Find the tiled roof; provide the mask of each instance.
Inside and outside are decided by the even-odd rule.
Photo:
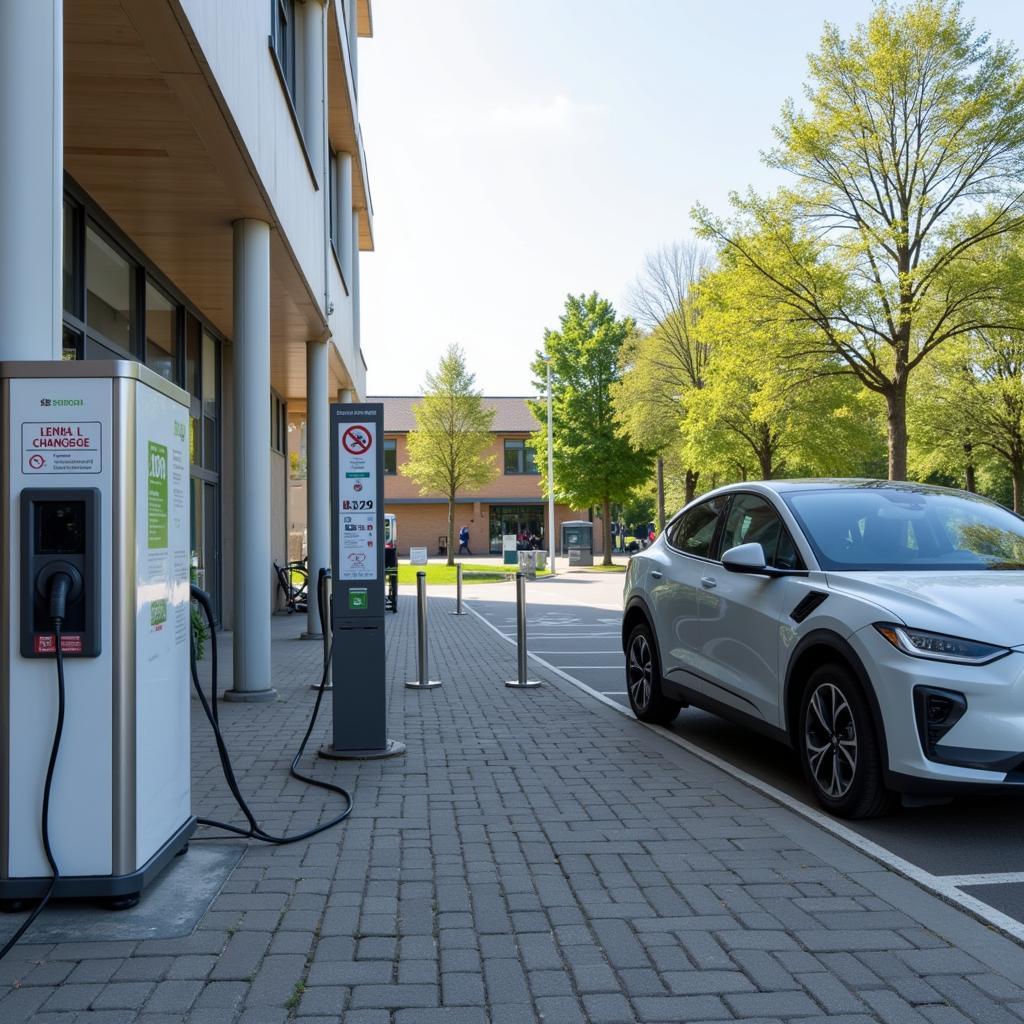
[[[483,404],[495,413],[491,428],[493,433],[531,433],[538,429],[539,425],[528,408],[525,397],[484,397]],[[384,404],[384,432],[389,433],[406,433],[416,428],[414,407],[422,396],[370,396],[365,401],[375,403],[379,402]]]

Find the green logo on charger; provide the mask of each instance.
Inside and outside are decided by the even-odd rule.
[[[168,450],[166,446],[150,441],[148,445],[148,548],[153,549],[167,548],[168,544],[168,488],[167,484]]]
[[[368,592],[366,588],[351,588],[348,592],[348,606],[349,610],[366,610],[368,607]]]
[[[167,620],[167,599],[160,599],[152,602],[150,606],[150,622],[151,626],[156,626],[163,625]]]

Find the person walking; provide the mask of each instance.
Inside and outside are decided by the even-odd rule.
[[[469,538],[469,531],[468,526],[463,525],[459,532],[459,545],[458,554],[460,555],[464,553],[471,556],[473,556],[468,546]]]

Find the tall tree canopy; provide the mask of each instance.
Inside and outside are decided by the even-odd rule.
[[[700,471],[682,461],[681,433],[686,415],[688,395],[704,386],[712,351],[701,325],[701,309],[698,299],[698,285],[711,266],[711,255],[704,246],[677,242],[647,255],[643,271],[632,292],[630,302],[642,330],[634,333],[625,344],[622,357],[624,373],[611,392],[620,429],[636,447],[655,449],[670,477],[677,477],[687,502],[693,499]]]
[[[579,508],[598,506],[601,510],[605,564],[611,564],[610,505],[627,499],[633,490],[650,477],[653,456],[649,448],[636,446],[617,432],[611,396],[612,386],[622,377],[622,348],[636,327],[630,318],[619,319],[611,303],[595,294],[567,297],[559,330],[545,330],[544,350],[537,353],[532,366],[539,394],[547,393],[547,355],[551,363],[553,407],[553,452],[555,491],[559,499]],[[547,438],[546,427],[533,434],[532,443],[538,455],[544,486],[548,486],[546,464]],[[546,424],[546,401],[538,399],[529,403],[538,421]]]
[[[817,52],[810,56],[805,111],[788,102],[776,130],[777,144],[764,161],[796,180],[769,198],[733,195],[734,217],[722,221],[700,206],[694,212],[701,231],[757,273],[762,291],[788,323],[814,327],[810,347],[838,363],[886,401],[890,478],[903,479],[907,472],[906,400],[911,373],[941,344],[977,331],[1005,326],[991,321],[996,282],[976,273],[964,273],[979,245],[1021,227],[1024,201],[1024,78],[1015,48],[976,31],[954,0],[918,0],[901,7],[882,0],[848,39],[827,23]]]
[[[459,492],[484,485],[497,473],[494,457],[484,455],[493,440],[489,430],[495,413],[483,405],[482,394],[475,389],[475,377],[467,368],[463,351],[456,345],[451,345],[442,358],[436,372],[427,373],[423,398],[414,408],[416,428],[407,435],[408,458],[400,471],[421,486],[421,493],[440,492],[448,499],[448,524],[447,553],[448,565],[455,565],[455,501]]]

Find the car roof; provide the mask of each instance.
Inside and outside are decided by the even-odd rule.
[[[953,488],[907,481],[895,481],[865,478],[795,478],[790,479],[746,481],[729,484],[708,493],[713,494],[753,489],[774,491],[781,494],[802,491],[848,489],[880,489],[916,493],[928,493],[966,495],[966,492]]]

